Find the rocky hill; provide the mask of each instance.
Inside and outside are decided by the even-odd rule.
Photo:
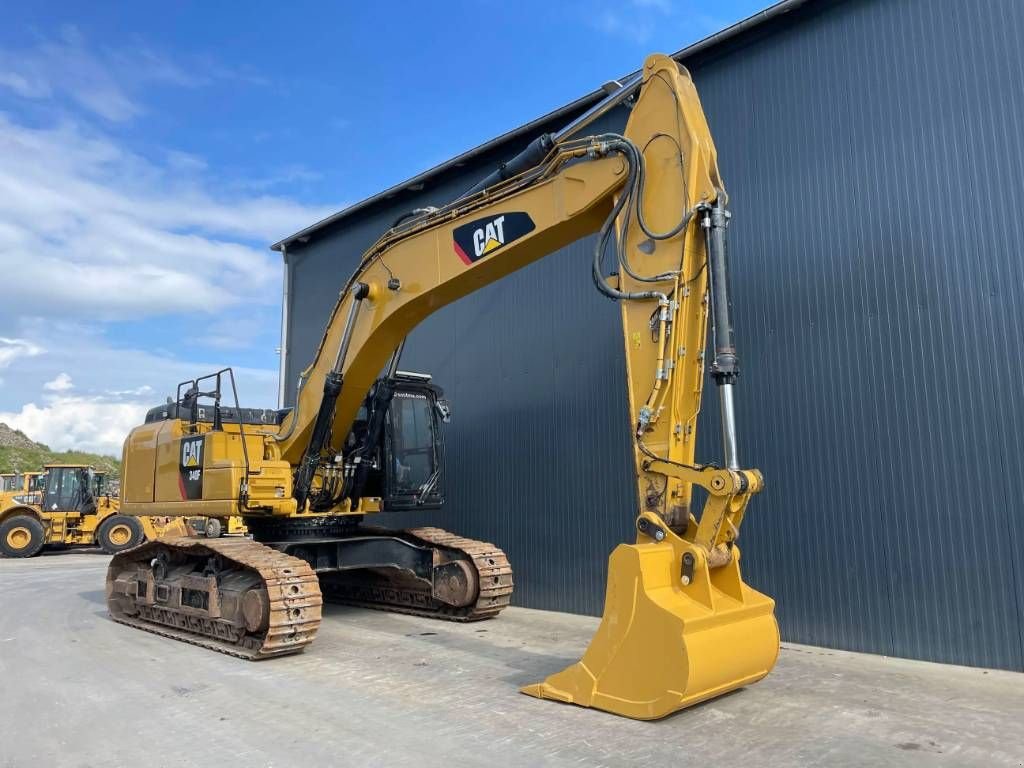
[[[62,452],[54,451],[44,444],[35,442],[19,430],[13,429],[0,421],[0,472],[31,471],[41,469],[45,463],[87,464],[116,476],[120,474],[120,461],[112,457],[72,450]]]

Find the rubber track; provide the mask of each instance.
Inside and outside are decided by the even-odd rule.
[[[192,555],[203,556],[216,553],[229,562],[260,574],[268,594],[270,607],[268,628],[260,643],[260,637],[243,637],[241,643],[216,635],[217,620],[177,613],[172,609],[156,606],[139,606],[140,610],[147,609],[161,617],[150,620],[122,614],[108,601],[111,617],[119,623],[244,659],[255,660],[293,654],[301,651],[312,642],[321,623],[322,598],[316,574],[307,562],[248,539],[209,539],[179,538],[148,543],[114,557],[108,570],[108,583],[116,577],[125,561],[136,566],[140,563],[140,556],[163,545]],[[172,627],[166,622],[172,617],[177,625]],[[220,623],[222,634],[228,631]]]
[[[459,622],[470,622],[492,618],[509,605],[514,587],[511,564],[503,551],[491,543],[465,538],[435,527],[424,527],[392,532],[424,545],[458,551],[469,558],[477,571],[480,588],[475,604],[463,607],[456,607],[435,601],[424,591],[407,589],[394,585],[367,584],[363,586],[331,585],[329,577],[322,586],[326,599],[330,602],[405,614]]]

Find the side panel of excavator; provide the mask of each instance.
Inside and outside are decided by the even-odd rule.
[[[125,441],[122,489],[122,510],[131,515],[197,516],[227,518],[239,514],[239,494],[249,469],[249,497],[254,514],[285,515],[295,513],[295,501],[291,497],[291,473],[288,463],[264,459],[264,439],[260,433],[260,425],[225,424],[215,431],[212,422],[190,423],[176,417],[149,422],[134,429]]]

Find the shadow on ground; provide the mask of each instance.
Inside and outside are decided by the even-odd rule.
[[[79,597],[86,601],[103,606],[106,604],[106,598],[105,591],[101,589],[93,590],[77,593]]]

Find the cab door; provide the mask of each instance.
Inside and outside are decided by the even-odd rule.
[[[388,413],[386,428],[385,473],[385,509],[393,511],[407,509],[437,509],[443,505],[443,444],[436,394],[431,387],[419,388],[404,387],[395,391]]]

